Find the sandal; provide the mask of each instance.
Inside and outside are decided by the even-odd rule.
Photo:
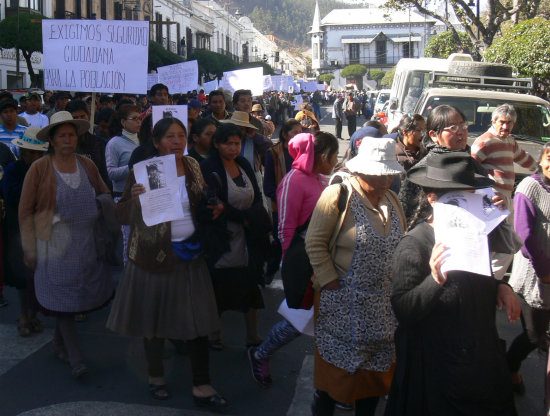
[[[23,318],[19,318],[17,322],[18,322],[17,327],[19,335],[23,337],[27,337],[31,335],[31,324],[28,320]]]
[[[193,395],[194,404],[200,407],[207,407],[212,410],[221,411],[228,409],[229,405],[226,399],[222,397],[218,394],[216,394],[206,397],[200,397]]]
[[[149,390],[151,397],[157,400],[166,400],[171,398],[172,396],[170,392],[167,388],[165,384],[160,385],[154,384],[149,384]]]
[[[33,333],[38,333],[43,332],[44,328],[43,324],[37,317],[33,318],[29,321],[30,328]]]

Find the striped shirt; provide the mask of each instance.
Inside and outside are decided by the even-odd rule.
[[[0,126],[0,142],[8,146],[17,158],[19,157],[19,148],[10,142],[14,139],[22,137],[27,127],[17,124],[14,130],[12,131],[7,130],[4,126]]]
[[[495,182],[494,188],[507,196],[511,196],[514,186],[515,177],[514,162],[525,168],[535,171],[538,163],[527,153],[521,149],[512,135],[502,138],[498,137],[493,128],[476,139],[472,147],[472,157],[481,163],[486,170],[488,174]]]

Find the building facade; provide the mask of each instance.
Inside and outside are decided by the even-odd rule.
[[[318,5],[315,10],[313,23],[310,31],[312,51],[312,68],[317,74],[331,72],[338,68],[353,64],[361,64],[371,68],[387,70],[394,66],[403,57],[420,57],[424,55],[424,48],[433,31],[435,20],[421,15],[411,9],[407,11],[396,11],[389,14],[385,9],[376,7],[356,9],[335,9],[320,20]]]

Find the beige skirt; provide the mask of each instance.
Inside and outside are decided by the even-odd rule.
[[[213,289],[207,266],[202,257],[189,262],[185,262],[176,257],[175,269],[171,272],[158,274],[145,271],[134,264],[131,260],[127,263],[125,272],[118,286],[110,314],[106,325],[110,330],[129,336],[166,338],[184,340],[191,340],[208,334],[219,329],[219,321]]]

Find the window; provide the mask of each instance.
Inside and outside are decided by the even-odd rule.
[[[385,40],[380,40],[376,41],[376,63],[379,64],[386,64],[386,56],[387,52],[386,47],[386,40],[384,39]]]
[[[107,1],[105,0],[101,0],[101,12],[100,10],[101,15],[101,19],[107,19]]]
[[[402,44],[402,55],[404,58],[408,58],[412,56],[410,56],[409,44],[410,43],[406,42]]]
[[[311,59],[319,59],[318,49],[318,45],[316,44],[314,44],[313,47],[313,58]]]
[[[350,64],[355,64],[359,63],[360,54],[359,49],[359,44],[349,44],[349,52]]]

